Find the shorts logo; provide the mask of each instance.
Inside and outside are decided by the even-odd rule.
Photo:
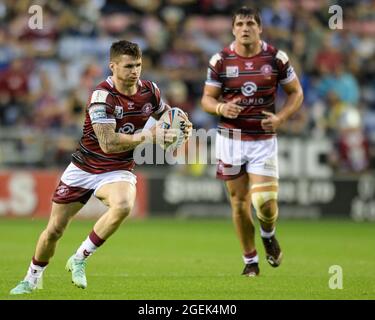
[[[63,185],[62,185],[58,187],[56,191],[56,192],[59,196],[63,196],[67,194],[69,192],[69,188],[67,186]]]
[[[267,75],[266,76],[271,74],[272,72],[272,66],[268,64],[266,64],[262,66],[260,70],[263,75]]]
[[[150,103],[145,103],[147,104],[143,105],[142,110],[142,112],[146,114],[147,115],[151,114],[152,112],[152,104]]]
[[[115,106],[115,109],[114,114],[117,119],[122,119],[123,117],[123,107],[121,106]]]
[[[267,159],[264,164],[264,169],[271,170],[276,170],[276,163],[275,159],[271,158],[269,159]]]
[[[253,82],[245,82],[241,88],[241,91],[244,96],[250,96],[254,95],[254,94],[257,90],[257,85]]]
[[[226,77],[230,78],[231,77],[238,77],[239,73],[239,69],[238,66],[227,66],[226,69]]]
[[[233,176],[237,175],[241,172],[242,168],[242,166],[240,165],[234,165],[223,163],[222,160],[218,160],[217,170],[217,174],[223,176]]]
[[[119,132],[125,134],[131,134],[135,131],[135,127],[133,123],[126,123],[126,124],[122,126],[123,127],[119,129]]]

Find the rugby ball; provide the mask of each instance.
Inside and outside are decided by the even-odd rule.
[[[185,123],[189,123],[188,118],[184,111],[176,107],[174,107],[163,113],[159,120],[162,129],[177,129],[177,138],[174,142],[161,144],[160,145],[162,148],[168,151],[173,151],[181,146],[184,142],[184,135],[183,128]]]

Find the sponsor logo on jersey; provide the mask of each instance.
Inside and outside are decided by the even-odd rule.
[[[262,74],[267,76],[271,74],[272,72],[272,66],[268,64],[266,64],[262,66],[260,70]]]
[[[114,114],[117,119],[122,119],[123,117],[123,106],[115,106],[115,109]]]
[[[241,88],[241,91],[244,96],[250,96],[254,95],[254,94],[257,90],[257,85],[253,82],[252,82],[248,81],[250,82],[245,82]]]
[[[130,110],[134,109],[135,107],[134,106],[134,102],[127,102],[128,108]]]
[[[133,133],[135,131],[135,127],[133,123],[127,123],[123,125],[119,130],[120,133],[129,134]]]
[[[239,70],[238,66],[227,66],[226,69],[226,77],[238,77],[239,74]]]
[[[245,62],[245,70],[253,70],[254,69],[253,62]]]
[[[142,110],[142,112],[146,114],[147,115],[151,114],[152,112],[152,104],[150,103],[145,103],[147,104],[143,105]]]
[[[89,108],[89,115],[92,122],[103,119],[107,119],[106,110],[106,109],[105,105],[95,105]]]
[[[260,97],[259,98],[253,97],[251,98],[242,98],[240,101],[241,105],[252,106],[254,106],[263,105],[265,101],[264,102],[264,98]]]

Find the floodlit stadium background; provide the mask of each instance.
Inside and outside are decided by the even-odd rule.
[[[209,57],[232,41],[230,11],[246,1],[134,0],[124,1],[86,0],[19,1],[5,0],[0,5],[0,182],[0,216],[48,216],[51,195],[62,171],[67,164],[80,136],[86,100],[94,86],[108,75],[108,50],[113,40],[126,39],[139,43],[143,51],[143,78],[155,81],[167,102],[188,112],[196,128],[210,129],[215,126],[215,118],[200,110],[200,101]],[[256,1],[263,18],[263,39],[287,52],[303,84],[305,99],[302,110],[280,130],[279,155],[281,177],[280,200],[280,218],[315,218],[335,216],[363,221],[375,219],[375,179],[371,171],[375,162],[375,6],[374,1],[304,1],[280,0],[276,1]],[[137,205],[133,213],[137,216],[183,216],[230,217],[230,212],[223,184],[214,179],[215,165],[194,164],[170,166],[164,165],[139,167],[136,171],[139,175]],[[344,29],[329,30],[329,5],[340,4],[344,14]],[[29,29],[30,5],[40,4],[43,14],[43,29]],[[87,216],[98,214],[92,207],[83,215]],[[282,93],[277,104],[282,104]]]

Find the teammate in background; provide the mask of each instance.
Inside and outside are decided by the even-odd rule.
[[[72,161],[63,174],[60,182],[53,196],[52,210],[47,227],[41,234],[26,276],[9,294],[21,294],[30,293],[42,285],[42,274],[54,253],[56,245],[73,216],[78,212],[93,194],[110,208],[98,219],[91,232],[78,249],[67,261],[66,269],[72,273],[72,281],[77,287],[87,288],[85,269],[87,259],[114,233],[133,208],[136,194],[136,176],[131,172],[135,165],[133,158],[133,149],[143,142],[159,143],[164,140],[167,144],[176,138],[176,131],[161,129],[158,123],[150,129],[150,133],[135,132],[142,129],[150,116],[158,119],[170,107],[163,102],[158,88],[155,83],[140,79],[142,63],[142,54],[137,44],[123,40],[113,43],[110,50],[110,61],[109,66],[113,74],[95,88],[88,103],[82,137],[76,152],[72,156]],[[189,135],[191,124],[187,122],[184,129],[185,137]]]
[[[205,111],[220,116],[216,143],[218,163],[217,177],[226,181],[231,204],[233,221],[242,247],[245,266],[242,275],[255,276],[259,274],[258,257],[255,244],[255,229],[251,214],[251,202],[254,207],[261,226],[260,231],[269,264],[273,267],[279,266],[282,258],[282,252],[275,236],[275,228],[278,211],[277,197],[278,191],[278,172],[276,132],[279,126],[300,108],[303,98],[302,88],[285,52],[278,50],[260,39],[262,28],[259,12],[253,8],[241,7],[232,16],[232,30],[235,41],[210,59],[207,78],[202,99],[202,106]],[[275,96],[279,83],[288,96],[280,112],[275,113]]]

